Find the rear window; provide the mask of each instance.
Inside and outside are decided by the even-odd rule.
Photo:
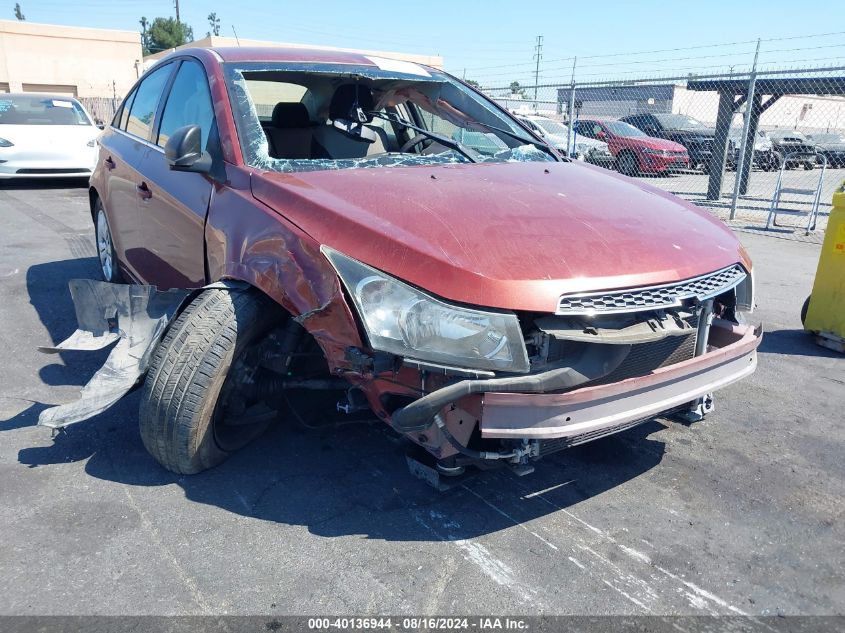
[[[0,95],[0,124],[25,125],[93,125],[81,105],[74,100],[55,97],[46,97],[42,95]]]
[[[245,84],[253,100],[259,119],[263,121],[270,121],[274,107],[280,102],[289,103],[301,101],[307,90],[306,86],[280,81],[268,81],[248,79]]]

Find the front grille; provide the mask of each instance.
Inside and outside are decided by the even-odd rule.
[[[54,174],[58,175],[65,174],[90,174],[90,169],[71,169],[49,168],[25,168],[16,170],[16,174]]]
[[[556,314],[561,315],[584,315],[618,313],[670,308],[681,306],[684,300],[695,299],[702,300],[714,297],[736,286],[745,279],[746,273],[739,263],[709,274],[676,283],[636,288],[609,292],[563,295],[560,299]]]
[[[689,407],[687,404],[667,411],[662,412],[659,416],[652,416],[622,423],[609,427],[571,436],[551,439],[540,440],[538,456],[542,457],[577,445],[582,444],[624,431],[652,420],[656,417],[666,416]]]
[[[692,333],[682,336],[669,336],[659,340],[645,343],[634,344],[625,360],[611,373],[584,386],[602,385],[614,383],[630,378],[644,376],[657,369],[675,364],[693,358],[695,353],[697,331],[693,329]],[[693,327],[697,329],[697,319],[688,321]]]
[[[543,440],[540,441],[539,452],[539,456],[543,456],[581,444],[589,442],[600,438],[623,431],[653,419],[652,417],[621,423],[617,425],[576,435],[566,437]]]

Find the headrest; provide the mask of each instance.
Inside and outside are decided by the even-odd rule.
[[[287,102],[281,102],[276,104],[273,110],[271,120],[273,126],[280,128],[298,128],[309,127],[311,122],[307,108],[304,104],[296,102],[291,103]]]
[[[368,87],[357,84],[345,84],[338,87],[335,91],[330,104],[329,113],[329,119],[342,119],[353,120],[358,123],[363,123],[364,121],[358,121],[358,117],[353,115],[352,111],[355,106],[356,102],[362,111],[366,113],[374,110],[375,106],[372,93]],[[372,121],[372,116],[366,115],[366,122]]]

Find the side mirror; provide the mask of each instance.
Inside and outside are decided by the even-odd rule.
[[[103,130],[105,129],[105,125],[102,119],[97,118],[96,120],[95,118],[95,124],[98,129]]]
[[[202,135],[201,128],[197,125],[190,125],[176,129],[165,144],[165,155],[171,170],[201,173],[209,173],[212,165],[212,159],[209,153],[202,150]]]
[[[607,139],[607,133],[602,130],[599,130],[596,134],[596,138],[603,141]]]

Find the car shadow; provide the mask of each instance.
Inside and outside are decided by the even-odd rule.
[[[98,278],[99,266],[97,257],[84,257],[32,265],[26,272],[26,285],[30,301],[50,339],[37,342],[46,346],[58,344],[76,330],[75,312],[68,285],[69,280],[80,278]],[[58,354],[43,356],[46,362],[39,370],[39,377],[46,385],[84,385],[105,360],[109,350],[101,350],[94,352],[62,352]],[[62,362],[49,362],[58,359]]]
[[[449,492],[439,492],[412,476],[405,463],[405,443],[381,422],[304,429],[292,420],[281,420],[260,438],[217,467],[198,475],[183,476],[170,473],[157,464],[143,447],[137,425],[139,393],[135,391],[102,415],[59,432],[48,445],[25,448],[18,451],[18,461],[33,469],[83,460],[88,476],[129,486],[151,487],[177,485],[184,491],[185,500],[268,522],[306,527],[311,533],[326,537],[358,535],[380,540],[417,541],[467,539],[494,532],[561,510],[627,483],[659,464],[664,454],[665,443],[649,436],[666,428],[656,420],[613,436],[545,457],[537,463],[535,473],[518,478],[508,470],[476,471]],[[38,404],[22,415],[37,418]]]
[[[817,344],[812,334],[804,330],[781,329],[783,330],[766,331],[758,349],[759,353],[767,353],[789,355],[812,356],[830,358],[842,358],[841,354]]]
[[[477,471],[449,492],[440,493],[410,474],[405,459],[406,443],[380,421],[303,428],[294,415],[285,416],[263,436],[214,469],[194,476],[178,476],[161,468],[145,450],[137,426],[140,392],[135,390],[104,413],[59,432],[49,441],[50,429],[43,429],[45,442],[18,450],[18,462],[31,468],[46,468],[71,462],[81,462],[90,477],[134,487],[180,486],[187,501],[215,507],[238,515],[281,524],[302,526],[320,536],[363,535],[373,539],[412,541],[465,539],[497,531],[571,506],[633,480],[661,462],[665,443],[651,436],[666,428],[656,420],[604,439],[549,456],[538,462],[534,474],[518,478],[508,470]],[[36,264],[27,271],[27,288],[33,305],[53,344],[71,334],[76,326],[67,281],[72,278],[97,276],[96,258]],[[62,352],[63,368],[48,362],[39,372],[48,384],[83,384],[99,367],[108,351],[94,353]],[[0,433],[35,425],[39,414],[47,405],[33,402],[26,410],[0,423]],[[307,419],[309,425],[327,421]]]

